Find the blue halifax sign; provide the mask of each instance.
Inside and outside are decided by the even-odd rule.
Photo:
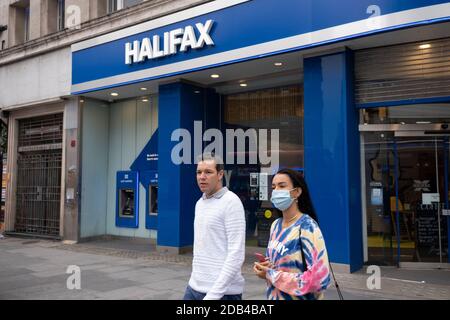
[[[450,2],[439,0],[411,0],[407,1],[377,0],[345,0],[341,1],[327,0],[217,0],[179,12],[79,43],[72,45],[72,93],[77,94],[143,81],[165,77],[265,56],[307,48],[390,30],[431,23],[450,19]]]

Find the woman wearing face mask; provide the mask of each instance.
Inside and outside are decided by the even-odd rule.
[[[254,271],[259,277],[267,281],[267,297],[271,300],[290,300],[294,299],[307,300],[314,300],[323,298],[323,292],[328,286],[330,282],[329,264],[324,239],[317,223],[317,218],[315,214],[306,184],[302,176],[296,171],[289,169],[282,169],[274,176],[272,184],[273,191],[271,200],[273,205],[282,212],[283,217],[276,220],[271,227],[269,243],[266,252],[266,261],[261,263],[255,262]]]

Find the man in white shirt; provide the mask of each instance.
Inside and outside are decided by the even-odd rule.
[[[244,279],[241,273],[241,269],[245,258],[245,215],[243,206],[238,196],[222,185],[224,173],[223,163],[219,157],[208,156],[198,163],[197,170],[197,179],[198,185],[203,194],[196,204],[195,210],[194,233],[194,247],[191,277],[184,296],[184,300],[241,300],[244,286]]]

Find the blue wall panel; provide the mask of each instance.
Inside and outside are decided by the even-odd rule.
[[[329,253],[330,261],[350,265],[351,272],[358,269],[363,265],[361,200],[360,191],[358,114],[353,102],[352,93],[352,55],[349,51],[330,55],[305,59],[304,64],[304,101],[305,115],[304,119],[305,149],[305,174],[319,218]]]
[[[158,167],[159,185],[158,204],[159,208],[158,223],[158,246],[179,247],[191,246],[193,242],[193,226],[195,205],[201,194],[196,182],[196,165],[194,161],[196,157],[193,150],[194,136],[194,121],[205,121],[205,108],[214,109],[219,107],[219,101],[202,89],[185,83],[174,83],[160,86],[159,91],[159,156]],[[192,138],[191,157],[191,164],[185,164],[177,165],[173,163],[171,158],[172,148],[180,142],[171,140],[172,131],[180,128],[187,129],[190,133]]]

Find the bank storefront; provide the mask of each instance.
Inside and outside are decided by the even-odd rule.
[[[362,176],[366,214],[368,259],[374,263],[389,264],[407,264],[411,262],[448,262],[449,141],[450,103],[449,77],[450,73],[449,64],[450,37],[435,40],[357,51],[355,60],[356,80],[355,92],[357,105],[361,110],[360,117]]]
[[[78,96],[82,110],[82,183],[80,237],[85,238],[106,234],[157,239],[158,249],[184,252],[192,247],[194,206],[200,195],[195,178],[196,156],[213,148],[221,140],[226,172],[225,182],[243,201],[246,212],[248,246],[265,246],[267,228],[276,216],[270,205],[271,179],[279,167],[288,167],[303,172],[309,185],[332,262],[352,271],[360,269],[365,262],[396,264],[412,261],[448,262],[448,226],[446,212],[448,201],[448,131],[444,124],[449,121],[450,69],[448,30],[450,15],[450,5],[442,1],[378,1],[336,2],[243,0],[227,1],[218,0],[72,45],[72,94]],[[238,134],[243,134],[245,143],[239,148]]]

